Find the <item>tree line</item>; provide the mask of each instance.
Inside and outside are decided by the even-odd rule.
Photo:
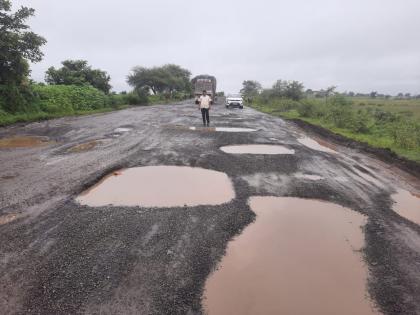
[[[241,94],[248,99],[252,99],[253,97],[260,96],[267,98],[278,98],[276,97],[291,99],[297,101],[301,100],[303,98],[326,98],[338,94],[349,97],[371,98],[373,99],[378,98],[389,99],[393,98],[398,100],[407,99],[420,99],[420,95],[412,95],[409,93],[403,93],[401,92],[394,96],[387,94],[381,94],[376,91],[373,91],[369,93],[356,93],[351,91],[349,92],[338,93],[336,90],[337,86],[332,86],[319,90],[305,89],[303,83],[298,81],[278,80],[273,84],[271,88],[267,88],[263,89],[261,84],[257,81],[253,80],[245,80],[242,85]]]

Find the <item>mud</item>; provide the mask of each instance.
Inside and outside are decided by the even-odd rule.
[[[14,221],[20,217],[20,215],[18,214],[7,214],[5,215],[1,215],[0,218],[0,225],[4,225]]]
[[[100,144],[101,144],[101,141],[97,140],[93,140],[88,142],[76,145],[72,147],[68,150],[68,152],[73,153],[77,153],[91,150],[93,149]]]
[[[247,227],[244,232],[228,244],[227,253],[220,263],[219,269],[212,274],[206,283],[204,302],[208,314],[323,314],[378,314],[373,308],[371,300],[366,299],[367,269],[363,263],[360,251],[364,245],[364,238],[361,228],[366,222],[366,217],[340,206],[324,202],[294,198],[264,197],[251,197],[249,206],[257,215],[256,222]]]
[[[323,141],[318,139],[319,140],[315,140],[308,137],[303,137],[298,139],[299,143],[300,143],[306,146],[311,149],[318,151],[330,153],[337,153],[334,148],[334,146],[329,145],[328,142]]]
[[[239,145],[225,146],[220,148],[223,152],[233,154],[264,154],[268,155],[287,154],[295,154],[295,151],[293,149],[289,149],[283,146],[277,145],[265,145],[259,144],[261,145]]]
[[[420,196],[416,194],[410,192],[403,189],[399,189],[397,193],[392,196],[392,197],[395,202],[393,209],[397,213],[408,220],[420,225]]]
[[[223,173],[199,168],[194,168],[174,166],[152,166],[126,169],[121,171],[114,172],[103,179],[93,187],[80,195],[77,199],[79,203],[93,207],[97,207],[109,205],[122,206],[165,207],[172,207],[206,205],[218,205],[231,201],[235,196],[234,190],[231,182],[227,175]]]
[[[17,148],[23,148],[32,147],[43,146],[47,145],[51,143],[47,137],[31,136],[15,136],[13,137],[5,138],[1,138],[0,141],[0,149]]]

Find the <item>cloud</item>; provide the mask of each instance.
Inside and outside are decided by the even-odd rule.
[[[322,0],[314,1],[306,0],[288,1],[282,0],[238,1],[155,0],[151,1],[121,0],[117,2],[94,0],[55,1],[51,0],[16,0],[13,4],[30,6],[36,8],[36,17],[29,21],[35,31],[47,38],[48,42],[44,48],[45,58],[41,63],[32,66],[32,76],[37,80],[42,80],[46,69],[52,65],[58,66],[62,60],[72,58],[87,59],[89,63],[110,73],[114,89],[119,91],[129,89],[124,79],[134,65],[150,66],[175,63],[187,68],[195,74],[208,73],[217,76],[220,90],[235,92],[240,89],[242,81],[246,79],[257,80],[269,87],[276,79],[292,79],[304,82],[306,87],[315,89],[337,84],[340,90],[351,90],[365,92],[376,90],[385,93],[411,92],[420,94],[420,43],[417,39],[420,21],[417,17],[420,7],[419,0],[396,1],[392,0]]]

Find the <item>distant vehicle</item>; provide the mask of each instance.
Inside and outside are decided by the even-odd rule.
[[[208,95],[212,98],[214,102],[216,98],[216,93],[217,81],[215,77],[214,76],[206,75],[200,75],[193,78],[192,81],[194,91],[194,95],[196,102],[200,96],[201,95],[202,95],[203,90],[206,90]]]
[[[226,99],[226,108],[235,107],[239,107],[237,108],[243,109],[243,103],[244,103],[243,99],[241,95],[228,95],[228,96]]]

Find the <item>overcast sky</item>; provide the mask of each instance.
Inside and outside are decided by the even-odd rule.
[[[15,7],[25,5],[36,9],[36,16],[29,21],[34,31],[45,37],[49,41],[43,48],[45,56],[43,61],[32,66],[32,77],[36,80],[43,80],[45,72],[50,65],[59,66],[64,59],[86,59],[93,67],[105,70],[111,75],[113,88],[117,91],[127,90],[126,77],[133,65],[151,66],[175,63],[189,69],[194,75],[206,73],[217,76],[220,91],[238,92],[244,79],[260,80],[264,87],[269,87],[277,79],[299,80],[303,82],[306,88],[319,89],[336,84],[339,91],[350,91],[390,93],[406,92],[420,94],[420,0],[206,0],[121,0],[117,1],[87,0],[60,1],[54,0],[14,0]]]

